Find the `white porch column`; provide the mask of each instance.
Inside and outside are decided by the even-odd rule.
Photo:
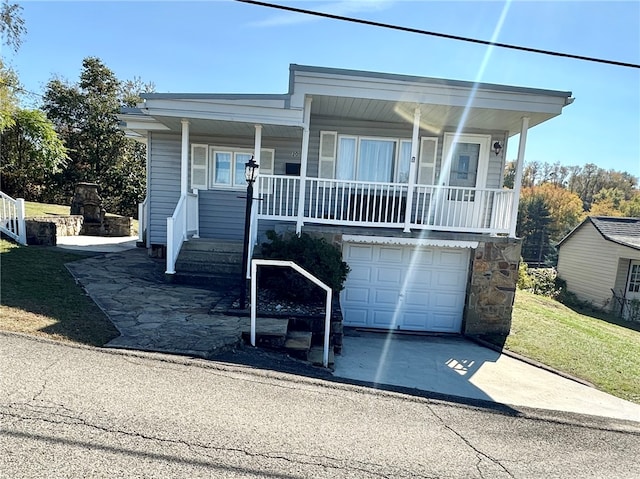
[[[524,159],[529,122],[529,117],[522,117],[521,129],[518,148],[518,152],[516,174],[514,181],[512,208],[511,215],[510,229],[509,236],[515,239],[516,235],[516,227],[520,194],[524,165]]]
[[[250,222],[248,242],[248,257],[249,261],[247,265],[246,277],[250,278],[251,269],[250,260],[252,258],[254,247],[257,243],[258,223],[258,202],[252,203]],[[255,127],[254,148],[254,161],[260,165],[261,161],[262,125],[256,123]],[[256,191],[261,190],[258,188],[253,188],[253,198],[250,200],[253,202],[256,197]],[[261,168],[258,168],[258,178],[261,173]],[[260,185],[260,181],[255,184]]]
[[[256,163],[260,166],[261,154],[262,129],[263,128],[261,124],[256,124],[255,127],[254,150],[254,158]],[[260,174],[260,168],[257,173]]]
[[[181,119],[182,129],[182,138],[181,151],[181,196],[187,195],[188,185],[188,178],[189,166],[188,162],[189,154],[189,121],[185,119]]]
[[[304,220],[304,213],[306,198],[306,184],[307,172],[308,156],[310,129],[310,118],[312,98],[309,96],[305,98],[302,143],[300,177],[299,200],[296,227],[296,232],[299,236]]]
[[[418,148],[421,112],[420,107],[416,107],[414,112],[413,129],[411,151],[411,159],[408,183],[407,194],[404,232],[409,232],[410,228],[413,197],[414,187],[415,189]]]
[[[183,118],[181,121],[182,128],[181,159],[181,174],[180,179],[181,183],[180,196],[185,202],[184,209],[185,207],[185,212],[182,223],[179,227],[182,228],[182,237],[185,242],[188,238],[188,206],[186,197],[188,189],[189,157],[189,121]]]

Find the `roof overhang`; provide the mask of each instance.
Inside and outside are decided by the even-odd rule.
[[[245,135],[253,133],[255,124],[263,125],[263,134],[278,137],[299,137],[303,126],[305,99],[312,98],[311,115],[352,119],[364,121],[412,124],[416,109],[420,111],[422,129],[437,135],[444,131],[475,129],[505,131],[511,136],[520,133],[523,116],[529,118],[529,128],[561,114],[563,107],[572,103],[571,92],[558,91],[390,74],[295,65],[291,65],[289,93],[281,95],[162,93],[142,94],[143,102],[135,109],[124,110],[120,118],[124,122],[123,129],[145,137],[147,131],[180,130],[182,118],[190,120],[190,133],[197,134]]]

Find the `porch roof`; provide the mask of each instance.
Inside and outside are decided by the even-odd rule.
[[[368,121],[412,124],[416,107],[421,111],[421,128],[434,134],[458,128],[462,123],[464,131],[476,129],[507,131],[510,136],[520,133],[521,117],[529,117],[530,128],[562,113],[562,108],[573,101],[570,92],[392,74],[299,65],[290,65],[289,93],[280,95],[254,94],[149,93],[142,95],[143,101],[135,112],[123,110],[121,117],[127,130],[142,134],[163,125],[167,130],[180,131],[180,119],[190,119],[192,134],[203,134],[212,131],[230,135],[253,135],[254,124],[263,124],[265,136],[288,137],[301,137],[305,98],[312,97],[311,115],[357,119]],[[139,121],[144,116],[153,118],[156,123]]]

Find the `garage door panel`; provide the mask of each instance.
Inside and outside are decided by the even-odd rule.
[[[372,267],[367,265],[359,265],[355,268],[352,268],[349,274],[349,281],[360,281],[368,283],[372,280]]]
[[[345,290],[344,293],[345,300],[351,303],[361,303],[365,305],[369,305],[370,293],[370,289],[367,287],[352,287]]]
[[[461,288],[459,286],[466,283],[466,272],[447,271],[440,270],[434,274],[435,280],[434,288],[441,289],[452,288],[458,290]]]
[[[440,254],[439,265],[451,267],[460,266],[466,264],[468,255],[466,251],[454,251],[456,250],[448,251],[442,250]]]
[[[427,315],[418,313],[409,313],[411,312],[403,314],[403,329],[419,331],[423,331],[427,329],[428,317]]]
[[[412,308],[424,308],[425,312],[429,306],[430,298],[430,294],[423,291],[405,291],[404,296],[403,303],[407,309]]]
[[[368,309],[350,308],[349,313],[349,324],[353,326],[361,326],[365,327],[368,326]]]
[[[375,279],[378,283],[385,284],[392,284],[399,287],[402,283],[402,279],[405,272],[401,268],[391,267],[385,268],[377,267],[375,271]]]
[[[434,316],[428,328],[433,331],[444,332],[459,332],[459,319],[458,315],[454,314],[448,314],[440,313]]]
[[[377,309],[372,311],[371,318],[372,322],[371,326],[385,328],[389,328],[396,329],[394,323],[394,319],[395,309]]]
[[[434,302],[433,307],[442,309],[449,308],[456,310],[459,309],[463,306],[464,300],[464,294],[456,293],[446,293],[440,292],[436,295],[434,295]]]
[[[389,289],[375,288],[373,298],[376,306],[391,307],[395,308],[398,302],[399,297],[398,295],[398,291],[394,289]]]
[[[350,244],[352,245],[347,245],[346,252],[344,259],[346,262],[357,261],[371,262],[373,259],[373,245],[354,245]]]
[[[377,257],[378,262],[386,262],[394,264],[403,263],[403,258],[404,248],[398,247],[379,247]]]

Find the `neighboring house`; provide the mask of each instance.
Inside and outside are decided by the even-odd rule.
[[[613,298],[613,294],[628,301],[640,300],[640,218],[600,217],[593,216],[587,218],[557,244],[559,249],[557,271],[560,278],[566,281],[568,290],[576,295],[579,300],[588,302],[599,308],[610,308],[618,314],[621,310],[621,303]],[[628,314],[628,306],[623,313]]]
[[[266,230],[318,233],[340,247],[351,271],[340,299],[346,325],[373,328],[480,334],[509,332],[521,243],[515,236],[517,209],[528,129],[557,116],[574,100],[568,92],[309,66],[291,65],[288,94],[144,94],[139,108],[123,110],[121,117],[125,131],[148,144],[148,190],[142,224],[149,249],[167,248],[167,272],[172,274],[181,243],[197,233],[200,237],[242,241],[246,187],[244,165],[254,155],[261,169],[256,183],[250,246],[261,241]],[[507,139],[519,134],[515,189],[502,188]]]

